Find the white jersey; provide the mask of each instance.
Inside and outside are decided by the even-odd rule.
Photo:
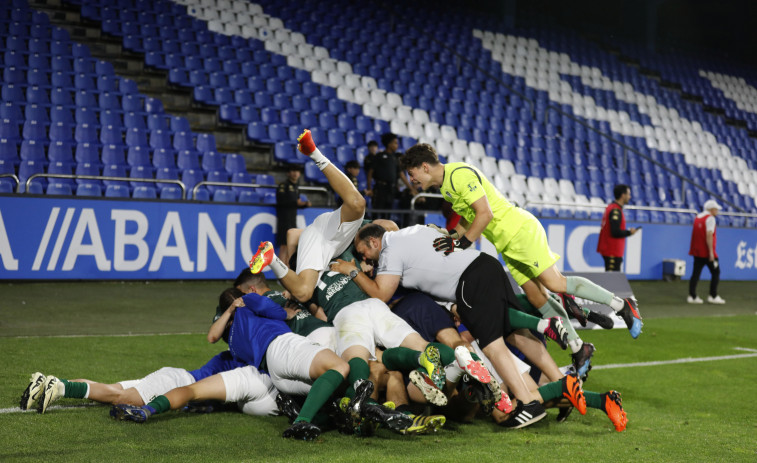
[[[447,301],[456,301],[455,293],[460,276],[471,263],[480,255],[480,251],[470,249],[453,252],[445,256],[443,252],[437,252],[433,246],[433,240],[443,235],[432,228],[422,225],[417,225],[394,232],[388,232],[383,235],[382,242],[382,248],[379,259],[377,275],[385,274],[401,276],[400,285],[406,288],[416,289],[426,293],[433,297]]]

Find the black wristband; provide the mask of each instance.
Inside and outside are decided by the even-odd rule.
[[[464,235],[458,239],[458,247],[462,249],[466,249],[471,246],[472,242]]]

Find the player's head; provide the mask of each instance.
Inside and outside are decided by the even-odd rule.
[[[717,216],[722,208],[715,200],[711,199],[705,202],[703,206],[704,211],[710,213],[710,215]]]
[[[387,133],[382,134],[381,139],[383,145],[388,152],[392,152],[396,151],[399,147],[399,143],[397,135],[388,131]]]
[[[619,184],[614,187],[613,192],[615,200],[619,203],[623,205],[628,204],[631,198],[631,191],[629,186],[625,184]]]
[[[244,296],[243,292],[236,288],[229,288],[224,290],[219,297],[219,303],[213,321],[214,322],[230,307],[234,300]],[[233,315],[227,324],[222,335],[222,339],[228,344],[229,331],[233,321]]]
[[[301,167],[295,164],[290,164],[287,169],[287,177],[292,183],[296,183],[299,179],[301,175]]]
[[[377,142],[374,140],[370,140],[367,144],[368,152],[371,154],[375,154],[378,150],[379,146]]]
[[[380,225],[371,223],[364,226],[358,231],[355,240],[355,247],[357,252],[361,255],[363,259],[377,262],[378,260],[382,245],[382,238],[386,230]]]
[[[244,268],[240,273],[234,282],[234,286],[244,294],[254,292],[261,294],[269,290],[270,289],[265,278],[262,273],[258,274],[253,274],[249,268]]]
[[[438,156],[435,150],[431,145],[425,143],[421,143],[413,146],[404,154],[401,160],[402,169],[407,171],[412,182],[425,190],[432,186],[440,186],[435,184],[432,170],[441,166]]]
[[[351,175],[355,177],[359,174],[360,168],[360,164],[355,160],[349,160],[345,165],[345,170]]]

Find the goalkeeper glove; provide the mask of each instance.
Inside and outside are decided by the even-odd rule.
[[[449,231],[445,228],[440,227],[435,224],[427,224],[426,226],[435,230],[444,235],[452,237],[454,239],[458,239],[459,237],[457,230],[453,230],[452,232]]]
[[[438,252],[444,252],[445,255],[448,255],[458,249],[462,250],[470,247],[472,243],[464,236],[458,239],[455,239],[451,236],[441,236],[443,237],[436,238],[433,243],[434,249]]]

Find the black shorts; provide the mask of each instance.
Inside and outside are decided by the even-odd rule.
[[[424,293],[418,292],[414,292],[406,295],[392,307],[392,311],[397,315],[404,320],[414,329],[427,341],[434,341],[438,332],[445,328],[455,328],[454,322],[450,313],[445,309],[434,301],[431,297]]]
[[[458,315],[474,337],[478,339],[479,344],[482,349],[499,338],[503,338],[511,332],[508,311],[509,307],[520,308],[509,280],[500,262],[492,256],[482,253],[466,269],[461,276],[456,290],[457,308]]]
[[[603,256],[605,267],[605,271],[621,271],[621,266],[623,261],[623,257]]]

